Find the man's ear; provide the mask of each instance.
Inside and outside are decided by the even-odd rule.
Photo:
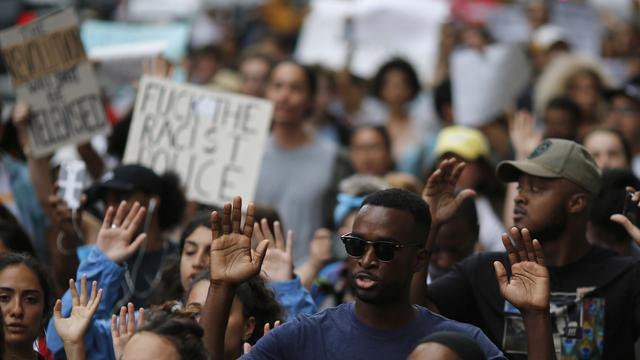
[[[417,272],[421,271],[425,269],[427,265],[427,254],[426,247],[421,247],[423,248],[418,249],[416,260],[414,264],[413,271]]]
[[[255,322],[255,317],[251,316],[244,322],[243,329],[243,341],[248,342],[249,340],[252,336],[254,332],[255,328],[256,320]]]
[[[570,214],[576,214],[581,213],[587,210],[590,202],[590,195],[586,193],[574,193],[569,199],[567,205],[567,209]]]

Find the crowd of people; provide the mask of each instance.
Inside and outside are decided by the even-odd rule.
[[[212,90],[266,99],[273,104],[272,123],[259,168],[254,199],[235,197],[224,204],[202,204],[189,199],[179,175],[123,162],[138,84],[121,84],[121,91],[104,90],[104,104],[112,130],[85,143],[61,148],[52,156],[34,157],[29,140],[30,106],[0,84],[0,321],[0,359],[478,359],[633,359],[640,350],[640,184],[640,4],[631,0],[629,17],[599,12],[603,33],[598,54],[585,55],[563,27],[552,21],[555,1],[535,0],[508,2],[525,12],[529,39],[508,45],[525,54],[532,77],[501,113],[474,126],[459,123],[459,83],[450,60],[458,50],[481,52],[500,43],[486,20],[462,17],[454,0],[451,18],[441,25],[437,61],[431,80],[425,81],[410,58],[390,57],[370,79],[352,73],[349,62],[341,69],[301,63],[293,57],[298,35],[314,2],[267,0],[262,4],[203,10],[194,22],[187,54],[177,63],[159,55],[146,63],[143,73]],[[61,163],[72,158],[84,162],[90,180],[82,190],[79,207],[68,205],[59,191]],[[83,19],[126,21],[127,1],[79,1],[74,5]],[[0,29],[23,24],[52,9],[24,1],[7,1],[12,11],[0,16]],[[575,1],[579,6],[590,7],[590,1]],[[507,4],[489,1],[497,9]]]

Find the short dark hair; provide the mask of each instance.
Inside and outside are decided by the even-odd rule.
[[[372,130],[378,133],[382,137],[385,148],[388,152],[391,152],[392,146],[392,140],[389,133],[387,129],[384,125],[360,125],[354,129],[351,135],[350,142],[357,133],[362,130]]]
[[[422,241],[426,242],[431,224],[431,217],[428,205],[420,196],[410,191],[402,189],[393,188],[375,192],[367,196],[364,200],[362,206],[368,205],[373,206],[377,206],[401,210],[410,213],[414,219],[414,228],[420,235]]]
[[[312,102],[316,95],[317,91],[317,77],[315,71],[310,67],[302,64],[294,60],[284,60],[277,63],[273,68],[270,74],[270,79],[273,74],[273,70],[277,69],[280,66],[284,64],[289,64],[294,65],[298,67],[303,71],[307,85],[307,89],[309,92],[309,98]]]
[[[547,103],[546,110],[553,110],[551,109],[560,110],[566,112],[570,117],[573,125],[578,125],[582,118],[582,113],[580,108],[575,101],[568,97],[561,96],[553,98]]]
[[[137,333],[149,332],[162,337],[170,341],[175,348],[181,359],[207,360],[207,354],[202,339],[204,332],[202,328],[196,320],[196,313],[187,311],[175,310],[177,307],[177,302],[169,302],[160,306],[152,308],[148,319],[143,327]]]
[[[402,72],[407,82],[410,89],[410,100],[414,99],[419,93],[421,90],[420,82],[417,74],[413,66],[406,60],[399,58],[394,58],[382,65],[373,79],[372,88],[372,94],[378,98],[381,98],[385,78],[388,73],[395,70]]]
[[[600,229],[602,233],[610,234],[609,239],[621,242],[625,242],[629,241],[629,235],[623,227],[616,223],[610,220],[611,215],[621,213],[625,207],[626,197],[626,193],[625,187],[630,186],[636,188],[640,188],[640,180],[634,176],[632,172],[622,169],[604,169],[602,175],[602,186],[600,192],[593,198],[590,214],[590,221],[592,225]],[[638,212],[630,212],[629,216],[636,217],[631,219],[634,223],[638,224]]]
[[[9,253],[0,256],[0,272],[11,266],[24,265],[36,275],[43,291],[43,320],[49,320],[53,303],[53,293],[52,282],[49,276],[49,272],[40,262],[30,255],[23,253]]]
[[[31,240],[29,236],[12,213],[2,204],[0,204],[0,240],[11,252],[20,253],[25,253],[35,258],[36,254]]]

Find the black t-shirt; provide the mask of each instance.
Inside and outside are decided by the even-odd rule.
[[[551,283],[551,303],[552,322],[556,351],[562,354],[564,359],[583,358],[634,359],[634,342],[638,338],[640,323],[640,265],[637,258],[621,257],[610,251],[597,247],[593,247],[577,262],[561,267],[549,267]],[[441,314],[452,319],[473,324],[479,327],[511,358],[523,358],[526,353],[526,336],[522,319],[517,310],[501,297],[493,266],[495,260],[501,261],[509,270],[507,253],[481,253],[472,256],[455,266],[453,270],[430,284],[428,290],[428,297],[438,308]]]

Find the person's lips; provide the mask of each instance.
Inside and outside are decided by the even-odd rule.
[[[355,280],[355,283],[358,288],[365,289],[369,289],[375,286],[379,281],[379,279],[375,276],[371,274],[364,272],[359,272],[354,276]]]
[[[13,333],[22,333],[26,332],[27,328],[27,326],[23,324],[19,323],[11,323],[6,325],[8,332]]]
[[[513,213],[513,218],[514,222],[518,222],[523,219],[526,215],[527,214],[525,210],[520,207],[515,207]]]

